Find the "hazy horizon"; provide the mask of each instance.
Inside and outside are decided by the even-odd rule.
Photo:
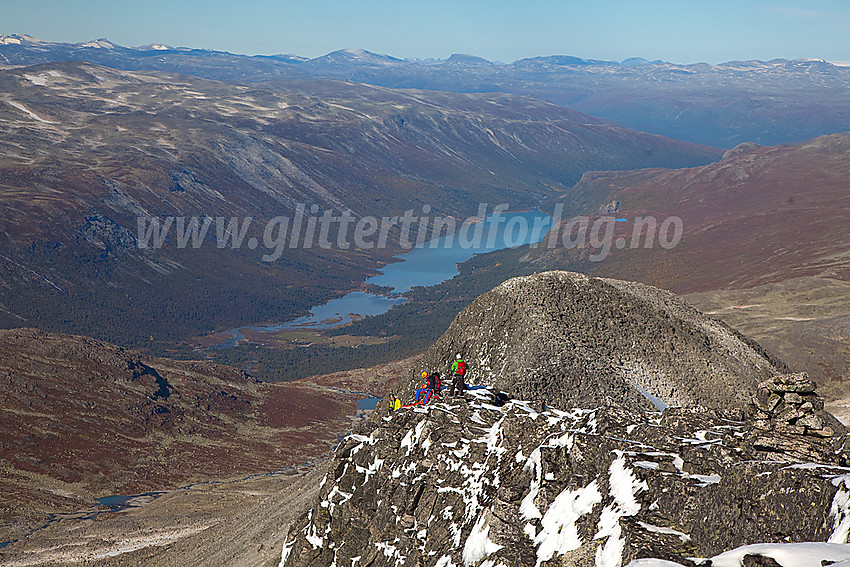
[[[286,53],[257,53],[253,54],[233,52],[221,49],[200,47],[189,45],[170,45],[155,41],[137,45],[125,45],[106,36],[77,42],[64,42],[20,32],[14,33],[0,34],[0,36],[27,36],[37,40],[51,43],[75,45],[104,40],[108,41],[116,46],[136,49],[153,45],[163,45],[174,50],[189,49],[197,49],[228,53],[239,56],[256,57],[267,57],[280,56],[301,57],[305,59],[313,59],[339,52],[365,52],[375,55],[389,57],[404,61],[445,61],[454,56],[466,56],[480,58],[494,64],[508,65],[524,59],[555,57],[574,57],[590,61],[601,61],[615,63],[622,63],[628,60],[639,59],[651,62],[660,61],[676,65],[685,65],[706,64],[715,65],[739,61],[768,61],[780,59],[785,60],[821,60],[840,66],[850,66],[850,61],[831,60],[820,57],[804,57],[792,59],[777,57],[766,59],[733,59],[715,62],[702,61],[684,62],[667,60],[660,58],[651,58],[632,56],[621,59],[603,59],[596,57],[580,57],[571,53],[551,53],[534,55],[509,61],[489,59],[475,53],[464,53],[456,52],[444,57],[404,57],[391,53],[381,53],[357,47],[341,48],[312,57],[305,56],[299,53],[290,52]]]
[[[427,3],[374,0],[356,5],[336,0],[306,3],[245,0],[237,4],[226,0],[190,1],[177,4],[158,0],[115,3],[93,0],[81,7],[58,0],[37,0],[5,6],[0,34],[26,34],[49,42],[80,43],[104,37],[125,47],[156,43],[250,55],[292,54],[312,58],[342,49],[361,49],[402,59],[445,59],[456,52],[507,63],[528,57],[563,55],[617,62],[634,57],[683,64],[703,62],[714,64],[735,60],[818,59],[841,62],[850,61],[850,4],[836,0],[753,1],[745,3],[721,0],[709,4],[663,0],[590,2],[537,0],[520,5],[502,0],[454,3],[443,0]]]

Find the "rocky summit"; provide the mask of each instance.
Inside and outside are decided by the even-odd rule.
[[[522,399],[542,401],[560,407],[594,407],[611,400],[634,409],[652,409],[649,399],[659,406],[746,407],[760,382],[784,371],[787,367],[754,343],[726,325],[705,315],[668,291],[632,282],[590,277],[577,273],[555,271],[510,279],[477,299],[459,314],[442,337],[425,354],[417,370],[448,372],[450,363],[459,352],[469,364],[468,381],[475,384],[493,386]]]
[[[471,303],[415,367],[439,370],[459,352],[469,361],[468,391],[452,397],[445,389],[428,403],[392,410],[386,401],[337,448],[312,507],[290,526],[282,551],[280,567],[353,566],[392,567],[591,567],[650,567],[750,565],[803,566],[785,557],[806,556],[805,566],[850,559],[850,480],[845,428],[824,409],[815,384],[805,373],[793,374],[753,342],[664,291],[644,285],[565,272],[551,272],[509,280]]]
[[[838,440],[779,428],[774,420],[754,420],[751,411],[694,407],[648,412],[613,406],[562,410],[516,399],[498,406],[499,392],[484,388],[471,390],[464,398],[451,398],[392,412],[382,403],[370,423],[343,441],[331,462],[316,504],[291,527],[282,551],[282,567],[344,566],[575,566],[616,567],[645,557],[659,560],[645,565],[711,565],[700,559],[730,553],[749,554],[746,565],[770,565],[771,544],[799,544],[798,553],[822,553],[825,560],[844,550],[850,528],[850,476],[844,466],[844,454],[832,446]],[[790,376],[770,381],[771,385],[801,382]],[[819,398],[807,392],[814,413]],[[763,391],[751,403],[763,405]]]

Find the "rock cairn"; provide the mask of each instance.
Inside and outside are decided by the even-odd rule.
[[[836,433],[817,413],[824,409],[823,401],[815,392],[817,385],[804,372],[773,377],[759,384],[757,395],[753,400],[754,428],[759,429],[801,435],[807,435],[823,438],[830,438]]]
[[[752,443],[755,448],[768,451],[780,451],[794,456],[801,460],[808,460],[816,458],[825,459],[831,452],[830,440],[837,434],[833,422],[823,410],[824,406],[823,400],[816,393],[817,385],[805,372],[775,376],[759,384],[757,392],[749,408],[753,421],[753,434]]]

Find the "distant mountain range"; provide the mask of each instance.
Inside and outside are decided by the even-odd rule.
[[[158,43],[136,48],[122,47],[104,39],[75,44],[49,42],[22,35],[0,36],[0,65],[29,65],[80,59],[122,70],[155,70],[181,73],[209,79],[254,83],[280,79],[305,79],[328,78],[395,88],[411,88],[466,93],[499,92],[532,95],[627,127],[726,149],[743,142],[773,144],[798,141],[826,134],[850,131],[847,93],[850,88],[850,67],[819,60],[734,61],[716,65],[702,63],[685,65],[634,58],[621,62],[586,59],[562,55],[521,59],[508,64],[495,63],[476,56],[456,54],[445,60],[406,60],[355,49],[341,50],[311,59],[292,55],[246,56],[211,50],[169,47]]]

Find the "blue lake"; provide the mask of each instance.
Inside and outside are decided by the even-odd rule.
[[[477,254],[541,241],[551,226],[552,218],[539,211],[518,213],[503,213],[500,218],[489,215],[480,222],[463,224],[457,232],[432,239],[404,254],[395,257],[400,261],[385,266],[380,274],[367,279],[365,283],[394,288],[390,297],[374,295],[360,291],[354,291],[320,306],[313,307],[308,315],[276,325],[239,327],[226,332],[233,337],[213,348],[230,348],[245,338],[244,332],[269,332],[298,329],[326,329],[345,324],[362,317],[382,314],[406,299],[397,295],[408,291],[415,286],[432,286],[452,278],[459,273],[457,265],[470,259]]]

